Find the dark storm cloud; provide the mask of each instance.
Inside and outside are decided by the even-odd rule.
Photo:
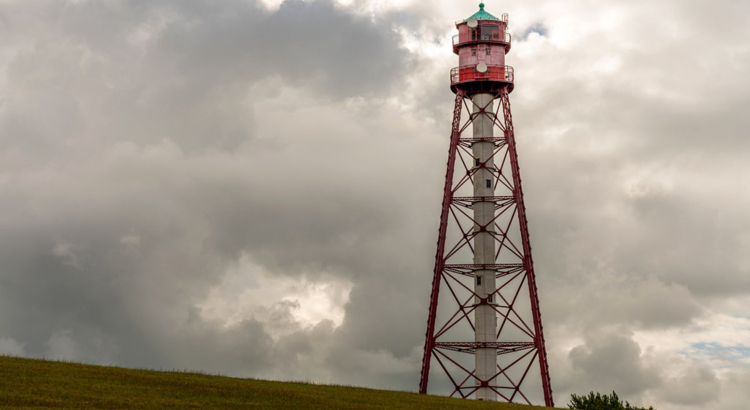
[[[400,40],[386,19],[378,22],[352,14],[328,1],[307,2],[301,1],[285,1],[277,11],[268,11],[254,1],[230,0],[215,4],[198,1],[177,1],[159,0],[125,5],[115,3],[87,2],[66,5],[60,12],[60,21],[64,31],[95,50],[109,54],[126,45],[141,30],[162,27],[155,40],[146,50],[145,64],[191,80],[186,87],[237,81],[257,81],[267,76],[280,75],[297,85],[318,85],[327,95],[350,96],[365,92],[384,91],[404,67],[405,52],[400,49]]]
[[[196,75],[225,76],[250,75],[257,78],[272,75],[280,75],[295,85],[317,85],[326,95],[351,96],[367,92],[386,91],[404,69],[405,52],[400,49],[400,40],[386,21],[377,23],[363,17],[354,17],[328,2],[308,2],[295,1],[283,3],[278,11],[266,17],[253,3],[242,2],[246,7],[232,7],[218,12],[211,7],[195,14],[200,20],[165,32],[159,47],[170,53],[179,56],[178,62],[186,70],[196,70]],[[165,57],[157,54],[155,58]]]
[[[239,375],[270,374],[285,361],[269,362],[268,352],[301,349],[300,345],[286,341],[273,345],[264,324],[250,319],[227,330],[202,318],[195,306],[242,253],[249,253],[278,274],[315,277],[323,269],[352,278],[384,269],[377,257],[357,253],[363,248],[390,247],[381,236],[396,229],[392,211],[385,213],[378,192],[352,188],[389,183],[368,173],[373,161],[355,152],[339,159],[326,150],[354,137],[318,127],[314,133],[330,132],[331,139],[299,144],[311,129],[303,124],[296,135],[278,135],[277,145],[254,144],[254,107],[275,96],[251,87],[280,77],[285,86],[303,87],[286,104],[289,110],[301,108],[294,98],[307,91],[328,100],[384,93],[397,82],[407,57],[390,25],[350,14],[328,2],[287,2],[272,13],[252,2],[218,3],[188,2],[30,4],[5,4],[3,23],[18,36],[7,39],[7,49],[15,52],[7,70],[1,117],[4,173],[14,176],[4,182],[2,255],[5,266],[2,277],[2,335],[19,341],[26,355],[61,355],[73,360],[150,367],[202,369]],[[293,306],[282,306],[272,325],[297,326],[284,317]],[[332,329],[321,325],[302,338],[330,336]],[[236,154],[189,154],[216,148],[238,150]],[[294,149],[292,143],[311,149]]]
[[[266,99],[265,95],[248,95],[248,86],[278,76],[290,85],[311,87],[325,96],[339,98],[386,92],[396,84],[407,63],[406,52],[400,48],[400,40],[387,20],[376,22],[352,15],[328,2],[286,1],[279,10],[273,13],[250,1],[230,1],[218,3],[155,1],[124,4],[113,2],[88,2],[27,6],[9,5],[8,30],[28,33],[27,41],[35,45],[20,52],[11,68],[10,87],[23,85],[24,100],[8,101],[7,111],[19,110],[24,114],[6,122],[6,136],[21,135],[29,149],[54,149],[64,135],[80,134],[83,127],[101,126],[97,134],[116,140],[131,140],[141,143],[170,138],[186,149],[207,148],[233,149],[253,137],[252,105]],[[96,104],[104,115],[97,121],[80,118],[86,104]],[[40,129],[40,124],[29,124],[35,114],[48,113],[48,128]],[[57,21],[54,28],[42,25],[49,20]],[[41,134],[55,134],[57,138],[46,138]]]

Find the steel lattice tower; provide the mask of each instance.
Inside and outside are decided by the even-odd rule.
[[[469,18],[456,23],[459,34],[453,37],[453,52],[459,56],[459,66],[450,72],[451,89],[456,94],[431,296],[419,392],[426,395],[433,358],[447,375],[453,389],[451,396],[484,400],[532,403],[523,387],[535,362],[539,365],[541,378],[537,379],[547,406],[553,406],[553,402],[538,298],[509,99],[514,86],[514,70],[505,64],[505,56],[512,46],[506,13],[499,19],[484,11],[484,4],[479,4],[480,10]],[[470,125],[473,131],[473,137],[463,136]],[[465,109],[469,117],[462,124],[461,117]],[[473,333],[474,341],[466,341]]]

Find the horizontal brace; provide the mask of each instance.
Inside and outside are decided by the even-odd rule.
[[[445,264],[444,268],[462,269],[483,270],[497,270],[517,268],[522,268],[525,266],[522,264]]]
[[[436,342],[435,345],[437,347],[456,346],[454,347],[478,347],[482,348],[495,347],[501,348],[518,347],[535,347],[535,342]]]
[[[472,278],[476,277],[475,272],[479,270],[492,270],[496,272],[495,277],[500,278],[523,271],[525,265],[521,264],[486,264],[482,265],[470,264],[446,264],[444,267],[444,271],[458,274],[463,276]]]
[[[475,354],[477,348],[493,348],[497,349],[497,354],[506,354],[536,348],[535,343],[531,342],[441,342],[434,344],[434,348],[436,348],[464,353]]]
[[[518,390],[518,387],[502,386],[498,386],[489,384],[488,387],[492,387],[494,389],[503,389],[514,390]],[[477,389],[476,385],[471,385],[473,386],[463,386],[457,388],[463,390]]]
[[[498,202],[515,201],[515,196],[473,196],[471,197],[454,197],[452,198],[454,202],[459,201],[482,202]]]
[[[504,142],[506,138],[502,137],[489,137],[487,138],[461,138],[460,141],[463,142]]]
[[[534,349],[534,346],[529,347],[520,347],[504,349],[497,349],[496,354],[499,355],[514,353],[527,350]],[[476,348],[468,348],[446,347],[440,347],[436,346],[436,348],[440,348],[444,350],[454,351],[459,353],[476,354]]]

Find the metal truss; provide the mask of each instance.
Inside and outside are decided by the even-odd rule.
[[[495,96],[496,109],[493,113],[488,106],[478,107],[460,88],[456,93],[449,152],[430,301],[419,392],[426,395],[433,358],[446,374],[453,388],[450,396],[468,398],[481,387],[490,387],[502,400],[532,404],[522,386],[534,363],[538,362],[545,405],[553,406],[552,394],[528,229],[507,87],[502,87]],[[450,337],[473,338],[474,325],[471,314],[480,305],[489,305],[498,314],[497,339],[495,343],[447,340]],[[473,353],[480,348],[497,348],[498,359],[497,372],[487,380],[480,380],[460,356]],[[496,242],[496,264],[473,264],[473,239],[481,232],[489,233]],[[481,115],[489,117],[503,137],[483,138],[463,138],[462,133]],[[498,196],[486,197],[471,196],[474,176],[481,169],[489,169]],[[495,271],[496,291],[482,298],[473,291],[476,270]],[[474,221],[471,210],[478,201],[495,203],[495,216],[488,224],[481,225]],[[472,151],[472,144],[478,142],[493,142],[492,166],[478,162]],[[460,116],[465,109],[471,115],[462,125]]]

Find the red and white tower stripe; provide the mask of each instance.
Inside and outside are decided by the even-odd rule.
[[[450,72],[451,88],[456,95],[447,169],[420,384],[420,393],[427,393],[432,359],[447,375],[452,387],[451,396],[484,400],[532,403],[525,385],[540,384],[545,405],[553,407],[553,402],[536,284],[509,100],[508,96],[514,86],[513,68],[505,65],[505,57],[511,46],[507,15],[499,19],[484,11],[484,4],[480,4],[480,10],[469,18],[456,23],[459,33],[453,39],[453,50],[459,57],[459,66]],[[538,363],[540,371],[539,383],[529,383],[533,364]],[[474,135],[467,137],[464,132],[471,124]],[[462,124],[461,117],[463,110],[468,112],[468,118]]]

